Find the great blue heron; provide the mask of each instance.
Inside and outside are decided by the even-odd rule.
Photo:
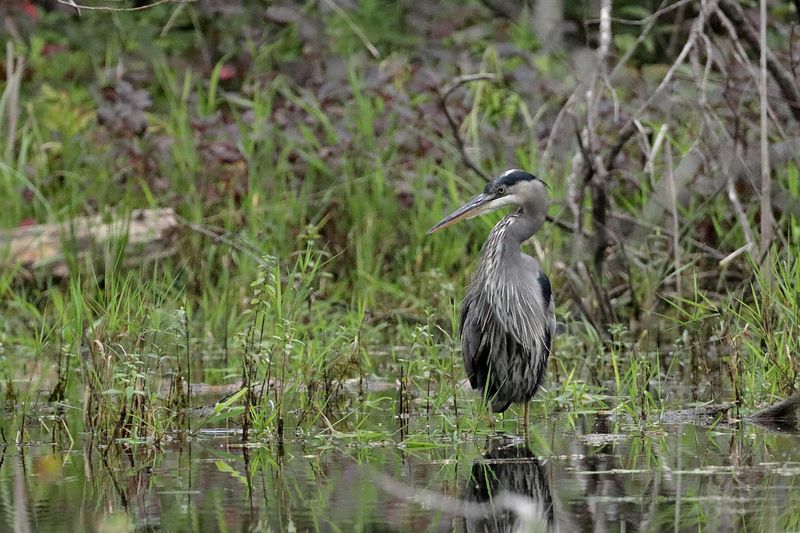
[[[443,219],[429,230],[429,234],[463,220],[487,213],[508,205],[517,205],[519,209],[507,215],[493,228],[483,246],[481,259],[462,306],[460,321],[463,360],[472,389],[483,391],[490,404],[492,413],[502,413],[513,403],[524,404],[523,424],[527,435],[528,403],[539,387],[544,375],[555,332],[554,304],[550,282],[536,260],[520,251],[520,245],[538,231],[545,221],[548,204],[547,186],[540,179],[523,170],[512,169],[501,174],[488,183],[483,192]]]

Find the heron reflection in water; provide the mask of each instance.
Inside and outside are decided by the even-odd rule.
[[[464,490],[463,499],[476,504],[476,508],[483,506],[490,511],[479,515],[469,514],[464,516],[464,530],[470,532],[526,532],[553,531],[557,530],[554,520],[554,511],[548,476],[544,467],[527,446],[501,441],[494,443],[482,458],[473,463],[471,473]]]

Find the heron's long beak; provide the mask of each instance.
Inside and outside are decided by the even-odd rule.
[[[462,220],[469,219],[484,213],[484,208],[496,197],[482,193],[476,196],[463,206],[447,216],[427,231],[427,235],[454,224]]]

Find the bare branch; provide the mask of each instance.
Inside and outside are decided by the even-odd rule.
[[[788,104],[795,119],[800,123],[800,91],[794,82],[791,75],[782,65],[775,56],[766,46],[762,48],[759,34],[747,18],[740,4],[733,0],[719,0],[719,8],[730,20],[734,25],[739,33],[753,50],[761,54],[763,49],[767,69],[775,80]]]
[[[11,163],[16,143],[16,133],[19,116],[19,98],[21,82],[25,66],[24,57],[20,55],[15,61],[14,45],[12,41],[7,41],[6,48],[6,74],[8,97],[6,102],[5,109],[0,109],[0,121],[2,121],[2,112],[5,111],[8,118],[7,136],[5,140],[6,144],[5,149],[5,160]]]
[[[130,12],[146,10],[159,5],[173,3],[177,4],[194,2],[196,0],[156,0],[152,3],[141,6],[117,8],[118,7],[100,6],[95,6],[78,4],[73,0],[57,0],[58,3],[74,8],[80,16],[82,10],[93,11],[116,12]]]
[[[735,186],[736,177],[729,170],[726,172],[727,178],[727,194],[736,215],[745,237],[749,250],[754,248],[754,237],[749,222],[748,218],[740,201]],[[737,143],[735,151],[739,157],[740,147]],[[727,166],[730,168],[730,164]]]
[[[659,16],[667,11],[663,7],[667,0],[662,0],[661,7],[654,13],[645,19],[648,20],[632,46],[630,46],[621,59],[617,63],[609,75],[612,79],[616,73],[622,68],[633,55],[643,41],[644,42],[647,37],[654,26]],[[679,4],[680,2],[669,7],[670,10]]]
[[[548,525],[545,519],[546,513],[542,503],[528,496],[502,491],[494,495],[490,502],[473,502],[460,499],[433,491],[411,486],[401,482],[387,475],[375,472],[372,476],[374,482],[386,492],[402,499],[412,501],[427,508],[453,515],[479,519],[507,511],[513,513],[520,522],[520,531],[528,531],[533,526]]]
[[[355,23],[341,7],[332,0],[324,0],[326,4],[334,10],[342,19],[350,29],[361,41],[374,59],[380,59],[380,54],[376,47],[372,44],[364,32]]]
[[[693,25],[688,38],[677,58],[655,90],[650,96],[638,109],[633,116],[623,128],[623,131],[629,127],[633,127],[632,123],[635,118],[639,118],[661,94],[664,89],[670,84],[677,70],[685,61],[689,53],[695,45],[697,39],[701,36],[706,23],[707,15],[716,4],[716,0],[711,0],[710,2],[704,3]]]
[[[463,85],[469,83],[476,81],[489,80],[494,80],[496,76],[490,73],[477,73],[475,74],[465,75],[455,78],[446,84],[444,88],[439,92],[439,103],[447,119],[463,162],[466,166],[482,177],[485,181],[490,181],[491,176],[472,161],[466,151],[466,144],[459,130],[459,124],[452,115],[447,105],[447,101],[454,91]]]
[[[644,26],[654,23],[659,17],[685,5],[695,2],[697,0],[680,0],[663,8],[665,2],[662,2],[661,6],[653,13],[640,19],[626,19],[618,17],[614,17],[610,18],[611,21],[622,24],[636,26]],[[598,22],[598,19],[588,19],[587,23]]]
[[[752,252],[753,246],[753,242],[749,242],[723,258],[719,260],[718,265],[724,267],[740,255],[746,252]]]
[[[766,0],[760,0],[760,127],[761,171],[761,204],[760,227],[760,254],[764,259],[771,245],[772,237],[771,177],[768,144],[767,101],[767,55],[769,51],[766,39],[767,27],[767,15]]]
[[[668,140],[665,145],[666,177],[670,194],[670,208],[672,213],[673,223],[673,252],[674,270],[676,277],[676,290],[679,295],[682,294],[681,271],[681,256],[679,232],[679,220],[677,206],[677,193],[674,180],[673,163],[671,144]]]
[[[264,267],[270,264],[261,257],[259,250],[236,235],[220,229],[212,229],[203,225],[193,223],[178,215],[174,215],[176,220],[195,232],[205,236],[211,238],[214,242],[224,244],[248,257],[260,266]]]

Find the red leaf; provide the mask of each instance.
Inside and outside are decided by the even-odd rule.
[[[226,81],[232,79],[238,75],[238,70],[234,65],[225,63],[221,66],[219,73],[219,79],[222,81]]]
[[[22,4],[22,11],[27,15],[34,20],[39,20],[39,14],[38,7],[29,1],[25,0]]]

